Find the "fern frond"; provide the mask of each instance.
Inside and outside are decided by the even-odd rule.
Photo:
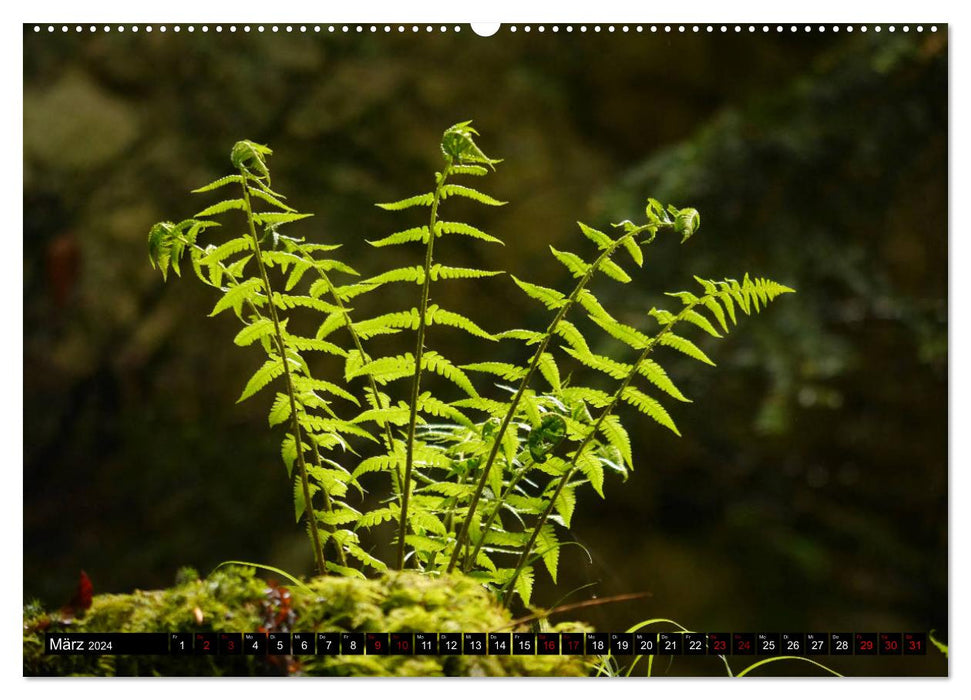
[[[557,581],[557,573],[560,543],[556,535],[552,524],[548,523],[541,528],[541,529],[536,541],[536,547],[554,583]]]
[[[359,376],[369,376],[382,385],[401,378],[412,376],[415,371],[415,362],[414,357],[410,352],[402,355],[382,357],[372,360],[350,370],[345,366],[345,378],[349,380]],[[355,356],[351,352],[349,358]]]
[[[563,306],[566,302],[566,296],[557,290],[526,282],[513,275],[510,275],[516,285],[532,298],[538,300],[542,303],[549,309],[554,310]]]
[[[311,309],[323,313],[332,313],[340,310],[338,306],[310,296],[293,295],[283,294],[279,292],[273,292],[273,302],[276,307],[283,310],[288,310],[300,307]]]
[[[249,186],[248,191],[251,196],[259,198],[268,203],[281,209],[286,212],[295,212],[296,210],[281,201],[282,197],[281,195],[275,195],[263,189]]]
[[[714,362],[699,348],[691,341],[685,338],[669,332],[661,335],[658,341],[660,345],[667,346],[692,358],[709,365],[715,366]]]
[[[592,241],[599,249],[603,250],[612,246],[615,241],[610,236],[583,223],[578,221],[578,225],[583,235]]]
[[[246,207],[244,199],[234,198],[236,199],[225,200],[210,206],[197,213],[194,218],[200,218],[212,216],[232,210],[236,210],[245,211]]]
[[[564,319],[560,321],[554,331],[556,335],[560,336],[576,351],[582,353],[590,353],[589,345],[577,327],[572,323]]]
[[[238,404],[253,395],[266,386],[272,381],[282,375],[284,371],[283,359],[279,357],[275,357],[268,360],[251,376],[237,402]]]
[[[473,336],[496,342],[496,337],[484,330],[468,318],[457,313],[443,309],[433,304],[428,309],[426,313],[427,318],[426,323],[429,325],[445,325],[462,330]]]
[[[367,279],[363,283],[371,286],[372,289],[388,283],[403,282],[421,284],[424,282],[424,269],[420,266],[409,267],[394,269]]]
[[[274,334],[274,327],[271,319],[263,317],[257,320],[243,328],[234,338],[234,343],[239,346],[247,346],[260,339],[268,336]]]
[[[462,365],[462,368],[466,370],[490,373],[508,381],[516,381],[522,378],[527,372],[526,368],[508,363],[489,361]]]
[[[504,245],[503,241],[473,226],[462,222],[440,221],[436,223],[436,235],[440,237],[443,235],[463,235],[487,242]]]
[[[549,245],[551,251],[556,259],[566,267],[575,278],[584,278],[591,266],[582,260],[579,256],[573,253],[564,251],[560,251]]]
[[[430,207],[434,201],[434,193],[429,192],[393,202],[387,203],[379,203],[375,206],[388,211],[397,211],[413,207],[420,206]]]
[[[665,371],[659,364],[652,360],[648,359],[644,359],[637,365],[637,371],[655,386],[674,398],[683,402],[690,402],[674,384]]]
[[[491,277],[503,274],[502,271],[488,271],[469,268],[465,268],[446,266],[440,264],[436,264],[431,267],[430,273],[432,281],[460,279],[475,279]]]
[[[623,379],[632,370],[632,365],[616,361],[608,357],[592,353],[581,353],[571,348],[563,346],[562,349],[568,354],[583,364],[591,368],[604,373],[615,379]]]
[[[268,421],[271,428],[279,424],[286,422],[291,417],[291,406],[289,398],[285,393],[278,393],[275,399],[268,416]]]
[[[458,196],[470,199],[489,206],[502,206],[508,203],[496,199],[477,190],[465,186],[453,184],[447,184],[441,187],[441,198],[444,200],[451,196]]]
[[[632,386],[628,386],[623,391],[621,398],[625,401],[653,419],[662,426],[666,427],[680,437],[678,429],[668,413],[660,403],[651,397]]]
[[[615,415],[607,415],[601,423],[600,429],[608,443],[618,450],[628,468],[633,469],[632,451],[630,438],[626,430],[620,421],[619,417]]]
[[[427,243],[430,235],[428,226],[420,226],[391,234],[381,239],[374,241],[367,241],[371,246],[379,248],[389,246],[399,245],[412,242],[418,242]]]
[[[436,373],[453,383],[468,394],[472,398],[478,397],[478,394],[471,382],[462,370],[456,366],[435,351],[427,351],[423,354],[422,361],[422,369]]]
[[[408,311],[393,312],[369,319],[353,323],[352,327],[362,341],[378,335],[394,334],[403,329],[417,329],[420,321],[419,313],[415,307]]]
[[[253,220],[260,225],[268,226],[272,226],[290,223],[312,217],[313,214],[290,211],[291,212],[262,212],[253,214]]]
[[[258,302],[259,292],[262,288],[262,280],[253,278],[241,283],[228,288],[209,314],[211,316],[215,316],[225,310],[230,308],[234,309],[237,315],[240,315],[242,304],[247,301]]]
[[[650,342],[650,338],[636,329],[613,319],[609,320],[599,315],[595,316],[591,316],[591,320],[616,339],[635,349],[643,349]]]
[[[191,190],[192,193],[202,193],[214,190],[229,184],[240,183],[244,180],[241,175],[230,175],[218,179],[208,184],[196,189]]]

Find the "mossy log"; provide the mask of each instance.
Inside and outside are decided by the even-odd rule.
[[[251,568],[225,567],[204,579],[184,575],[174,587],[164,590],[97,595],[84,615],[71,619],[30,604],[24,610],[24,675],[159,676],[546,676],[588,676],[594,659],[580,656],[151,656],[65,656],[44,654],[44,632],[248,632],[257,631],[310,632],[474,632],[511,631],[511,615],[480,584],[464,576],[431,577],[415,572],[395,572],[371,581],[332,576],[315,578],[302,586],[279,586],[260,579]],[[582,623],[560,623],[549,631],[589,631]]]

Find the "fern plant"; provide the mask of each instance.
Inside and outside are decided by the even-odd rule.
[[[232,310],[244,325],[235,338],[236,345],[261,345],[266,358],[245,385],[240,402],[275,384],[278,390],[269,408],[269,426],[286,425],[281,454],[294,484],[295,515],[306,524],[318,571],[357,576],[385,571],[389,566],[366,548],[361,535],[386,522],[395,526],[395,568],[411,566],[434,575],[459,570],[478,579],[511,606],[515,596],[529,605],[538,564],[556,581],[563,528],[569,528],[580,490],[588,485],[603,499],[607,472],[625,479],[634,466],[630,437],[617,411],[624,403],[679,436],[676,424],[658,396],[689,402],[654,356],[662,351],[676,351],[704,364],[715,364],[682,330],[694,328],[717,338],[729,332],[741,314],[754,314],[791,288],[764,278],[713,280],[697,278],[697,290],[671,293],[672,309],[651,308],[637,327],[620,322],[596,296],[601,281],[628,284],[634,279],[624,265],[643,266],[645,249],[668,232],[685,242],[700,228],[700,213],[648,199],[643,222],[620,221],[610,234],[579,222],[579,231],[592,247],[590,255],[549,249],[576,281],[567,293],[509,274],[510,281],[529,299],[541,303],[552,315],[545,329],[488,328],[440,303],[439,285],[467,284],[506,273],[446,265],[450,236],[465,236],[487,245],[503,241],[472,224],[446,218],[447,199],[458,196],[492,208],[505,204],[459,179],[488,177],[502,161],[485,156],[468,121],[445,130],[441,145],[443,164],[428,192],[377,206],[396,214],[422,213],[410,226],[371,241],[374,248],[397,247],[406,264],[368,278],[339,282],[336,275],[360,276],[335,256],[336,244],[313,243],[280,230],[306,218],[271,188],[267,147],[247,141],[237,143],[230,154],[234,172],[195,191],[203,193],[232,188],[239,192],[178,223],[157,223],[149,233],[150,259],[165,278],[187,254],[197,277],[220,293],[211,315]],[[515,342],[520,362],[502,362],[487,354],[468,364],[451,361],[433,342],[443,332],[471,335],[482,350],[501,342]],[[416,289],[414,306],[404,309],[385,309],[383,286],[402,283]],[[313,376],[310,353],[334,355],[343,360],[343,376]],[[385,475],[382,498],[371,508],[363,508],[361,479],[368,474]],[[410,333],[413,352],[385,355],[374,350],[381,337]],[[217,232],[217,217],[235,213],[239,234],[219,244],[198,241]],[[607,334],[628,350],[615,358],[595,353],[591,334]],[[359,314],[351,305],[379,312]]]

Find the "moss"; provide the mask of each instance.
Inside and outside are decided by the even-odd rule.
[[[256,577],[252,568],[224,568],[203,579],[181,574],[175,587],[160,591],[136,591],[130,594],[96,596],[82,619],[65,620],[56,614],[46,614],[35,602],[24,607],[24,675],[121,675],[201,676],[220,675],[393,676],[588,676],[592,658],[575,656],[300,656],[288,657],[214,656],[50,656],[43,654],[44,631],[111,632],[239,632],[263,630],[302,631],[408,632],[412,631],[475,632],[510,630],[511,614],[474,580],[459,576],[434,578],[413,572],[394,572],[374,581],[324,576],[310,581],[305,589],[276,587]],[[561,623],[551,631],[588,631],[580,623]]]

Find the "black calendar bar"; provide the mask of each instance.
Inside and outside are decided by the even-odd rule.
[[[142,655],[153,654],[230,656],[239,655],[536,655],[705,655],[737,655],[769,657],[782,655],[813,656],[853,655],[896,656],[926,655],[926,632],[753,633],[749,632],[648,632],[633,633],[528,633],[514,632],[470,633],[396,632],[392,633],[308,632],[82,633],[46,633],[45,652],[52,655]]]
[[[45,633],[45,653],[53,655],[121,655],[170,654],[169,633]]]

